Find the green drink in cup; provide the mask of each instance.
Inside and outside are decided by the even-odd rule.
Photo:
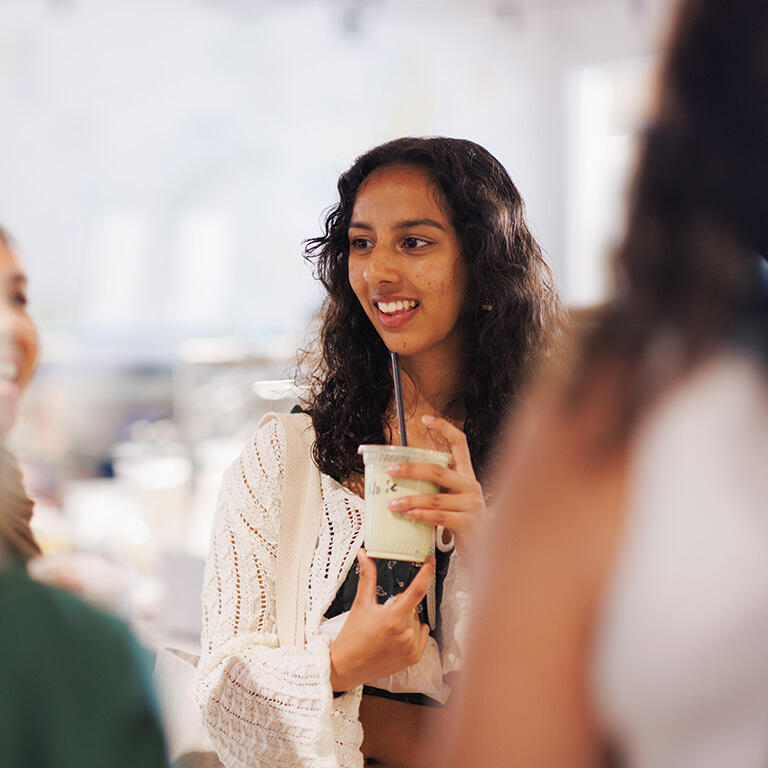
[[[369,556],[386,559],[422,562],[430,555],[434,531],[434,525],[412,520],[388,508],[388,503],[395,498],[408,495],[437,493],[440,489],[435,483],[408,478],[393,478],[385,471],[389,465],[412,462],[433,463],[447,468],[452,460],[452,454],[407,446],[377,445],[361,445],[357,451],[363,456],[365,471],[365,498],[364,543]]]

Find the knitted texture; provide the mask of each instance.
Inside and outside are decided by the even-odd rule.
[[[328,642],[318,630],[323,616],[345,578],[362,543],[363,501],[327,475],[321,475],[322,517],[307,587],[306,648],[278,648],[275,614],[275,588],[280,513],[284,479],[286,441],[283,427],[277,419],[266,423],[225,474],[215,516],[204,583],[202,651],[196,689],[197,700],[220,758],[227,768],[280,767],[305,768],[358,768],[364,764],[361,752],[362,730],[358,717],[362,685],[334,699],[331,688]],[[466,607],[464,594],[454,588],[442,601],[444,646],[452,670],[462,652],[457,634]],[[318,471],[307,454],[307,471]]]

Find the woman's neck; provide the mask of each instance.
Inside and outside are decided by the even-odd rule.
[[[436,415],[446,418],[454,408],[456,399],[456,391],[450,382],[437,380],[433,381],[422,379],[404,368],[402,377],[403,395],[406,417],[410,420],[416,418],[420,419],[422,415]]]
[[[451,371],[435,365],[419,364],[404,358],[401,362],[403,395],[408,444],[417,447],[443,450],[447,448],[442,439],[434,430],[430,430],[421,422],[421,417],[426,415],[443,417],[461,428],[465,414],[456,407],[460,402],[461,376],[457,365]],[[393,443],[401,442],[394,401],[390,410],[390,426],[392,430]]]
[[[404,374],[403,381],[403,394],[407,405],[412,409],[425,405],[440,414],[446,413],[457,400],[463,384],[463,375],[460,357],[457,350],[451,349],[448,355],[444,346],[440,346],[416,355],[400,357],[400,367]]]

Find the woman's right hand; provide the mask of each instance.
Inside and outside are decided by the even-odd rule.
[[[363,549],[357,555],[360,568],[357,592],[344,626],[330,646],[331,670],[331,683],[334,691],[346,691],[366,681],[392,675],[418,662],[424,652],[429,635],[429,625],[420,623],[416,609],[423,599],[435,574],[435,558],[429,558],[420,569],[411,584],[402,592],[380,605],[376,597],[377,573],[375,565]]]

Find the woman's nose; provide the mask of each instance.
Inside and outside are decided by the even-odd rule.
[[[399,274],[396,268],[395,257],[391,250],[385,246],[377,245],[370,254],[364,272],[364,276],[367,282],[371,285],[376,285],[384,283],[393,283],[399,281]]]

